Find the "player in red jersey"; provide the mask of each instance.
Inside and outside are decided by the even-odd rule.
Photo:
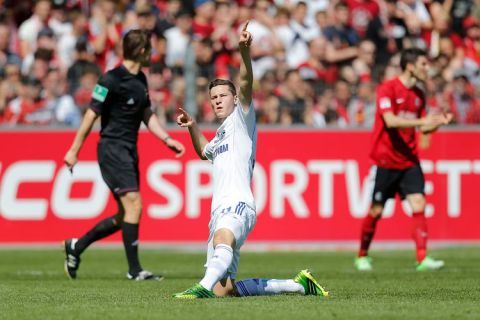
[[[398,193],[402,199],[406,199],[411,206],[413,223],[412,230],[412,235],[416,245],[417,271],[434,270],[442,268],[445,262],[426,256],[427,228],[426,220],[424,214],[426,203],[424,192],[425,181],[418,156],[416,134],[417,127],[422,133],[429,133],[450,122],[452,118],[451,114],[435,113],[426,114],[424,93],[416,84],[424,81],[428,78],[429,63],[425,51],[415,48],[410,48],[402,51],[400,64],[403,72],[396,78],[384,82],[377,88],[377,109],[373,134],[373,143],[370,156],[376,166],[375,181],[370,212],[362,223],[359,255],[355,261],[356,270],[365,271],[373,270],[371,259],[368,255],[368,250],[376,229],[376,225],[381,216],[386,201]]]

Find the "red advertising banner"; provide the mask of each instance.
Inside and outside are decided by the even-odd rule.
[[[248,240],[267,241],[327,241],[354,240],[358,238],[361,219],[368,213],[372,183],[369,177],[370,162],[368,158],[371,133],[363,131],[259,131],[256,166],[254,173],[254,190],[257,203],[258,221]],[[101,177],[96,160],[96,148],[98,133],[91,133],[80,155],[80,160],[72,176],[63,163],[63,157],[74,136],[74,132],[46,131],[33,132],[3,131],[0,135],[0,243],[16,243],[55,242],[68,237],[80,236],[102,218],[115,213],[116,206]],[[186,145],[188,150],[185,156],[178,159],[148,132],[140,132],[139,145],[143,214],[141,224],[141,241],[160,242],[183,241],[203,241],[207,240],[212,186],[211,181],[211,163],[197,158],[191,145],[188,132],[171,132]],[[421,152],[422,164],[426,179],[427,209],[430,239],[443,240],[480,240],[480,213],[475,198],[479,197],[480,175],[480,132],[441,131],[434,134],[429,149]],[[388,203],[375,239],[390,240],[406,240],[410,238],[410,219],[407,207],[398,200]],[[106,241],[119,241],[120,236],[113,236]],[[210,131],[206,135],[211,138],[214,132]]]

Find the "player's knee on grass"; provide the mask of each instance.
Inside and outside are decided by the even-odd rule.
[[[417,193],[419,194],[413,194],[407,195],[407,199],[410,205],[413,212],[420,212],[425,210],[426,202],[425,196],[423,194]]]
[[[235,248],[236,242],[235,237],[232,231],[226,228],[223,228],[216,230],[214,234],[213,245],[215,247],[219,244],[225,244],[231,247],[231,248]]]
[[[213,291],[217,297],[235,296],[236,294],[235,289],[234,280],[233,280],[229,278],[225,278],[227,279],[222,279],[218,282],[216,284],[213,289]]]

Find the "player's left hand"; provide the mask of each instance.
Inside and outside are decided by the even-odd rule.
[[[172,138],[168,139],[165,143],[166,144],[168,148],[175,152],[176,152],[176,158],[178,158],[182,156],[185,152],[185,148],[183,144],[180,142]]]
[[[242,29],[241,34],[240,32],[239,46],[244,47],[250,47],[253,38],[252,37],[251,33],[247,31],[247,27],[248,27],[249,22],[247,19],[247,21]]]

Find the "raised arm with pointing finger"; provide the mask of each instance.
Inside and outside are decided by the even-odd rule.
[[[239,96],[242,107],[245,112],[247,112],[250,106],[252,99],[252,94],[253,76],[251,60],[250,55],[250,48],[252,41],[252,35],[247,30],[248,25],[249,21],[247,21],[244,26],[242,30],[240,35],[239,46],[239,50],[242,58],[240,68],[240,92]]]

